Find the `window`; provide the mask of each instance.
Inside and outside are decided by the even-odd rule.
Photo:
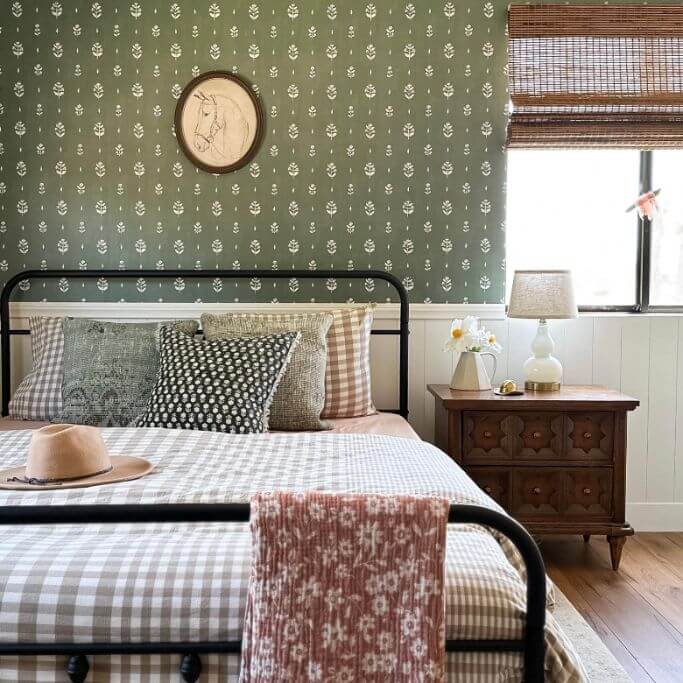
[[[683,150],[658,150],[651,153],[650,171],[652,180],[650,184],[653,189],[661,188],[658,205],[660,209],[649,227],[650,239],[650,246],[649,290],[644,293],[649,298],[646,302],[651,308],[662,307],[670,308],[683,307],[683,175],[680,170],[683,159]]]
[[[583,308],[643,311],[683,310],[683,190],[679,171],[683,150],[683,5],[512,3],[508,9],[508,85],[511,109],[507,132],[508,176],[507,268],[511,279],[514,269],[569,267],[574,273],[579,304]],[[635,211],[625,211],[641,193],[660,188],[659,208],[652,220],[639,220]]]
[[[683,151],[640,152],[633,150],[530,150],[512,149],[508,156],[506,264],[509,290],[514,270],[529,268],[569,268],[573,273],[578,303],[582,309],[648,311],[683,307],[683,183],[680,171]],[[636,211],[625,211],[644,190],[660,188],[659,211],[652,222],[639,220]]]

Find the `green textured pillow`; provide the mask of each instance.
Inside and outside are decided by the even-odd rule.
[[[161,324],[170,325],[189,335],[195,335],[199,323],[191,320],[173,321],[161,323],[116,323],[80,318],[65,318],[63,322],[64,340],[64,371],[62,387],[63,410],[51,421],[107,427],[127,426],[144,411],[157,377],[159,362],[156,338],[156,331]]]
[[[325,402],[325,372],[327,360],[327,334],[333,320],[333,315],[322,312],[308,314],[303,313],[231,314],[216,315],[202,314],[201,321],[205,339],[252,337],[280,334],[293,331],[300,332],[300,341],[279,384],[270,409],[269,425],[271,430],[294,431],[306,431],[328,429],[329,424],[319,418]]]

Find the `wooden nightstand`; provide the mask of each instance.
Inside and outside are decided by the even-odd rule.
[[[625,519],[626,412],[637,408],[639,401],[615,391],[595,386],[563,386],[559,392],[526,392],[523,396],[500,397],[490,392],[453,391],[446,385],[429,385],[428,389],[435,397],[435,443],[458,463],[482,489],[527,527],[532,534],[581,534],[587,541],[591,535],[607,535],[610,545],[612,567],[617,570],[626,537],[635,533]]]

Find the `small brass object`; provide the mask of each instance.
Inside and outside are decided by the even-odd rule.
[[[515,396],[522,395],[524,392],[518,389],[515,380],[507,379],[502,382],[498,388],[494,389],[494,394],[502,396]]]
[[[506,394],[517,390],[517,387],[515,381],[507,379],[509,380],[504,380],[501,384],[499,388],[501,394]]]

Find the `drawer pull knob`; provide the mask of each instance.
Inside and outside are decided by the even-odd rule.
[[[592,437],[592,433],[587,431],[587,432],[584,433],[583,436],[585,439],[590,439]]]
[[[583,494],[586,495],[590,495],[592,491],[591,488],[587,487],[586,486],[583,490]]]
[[[492,436],[492,432],[487,430],[488,431],[484,431],[484,437],[487,438],[491,438]]]
[[[485,493],[489,494],[490,495],[492,491],[491,487],[489,486],[485,486],[484,489]]]
[[[534,431],[532,434],[533,438],[535,439],[539,439],[541,436],[541,432],[538,431]]]
[[[541,491],[540,487],[535,487],[531,490],[534,495],[538,495],[542,492]]]

